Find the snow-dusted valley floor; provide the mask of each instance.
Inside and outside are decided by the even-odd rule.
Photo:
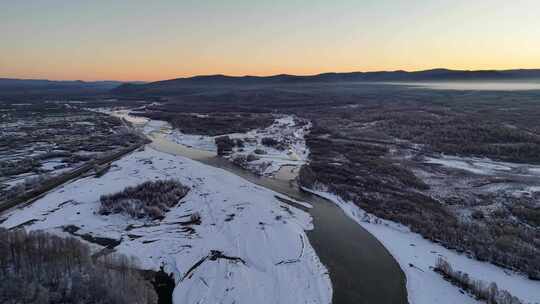
[[[319,260],[304,231],[313,228],[309,214],[284,203],[275,197],[281,195],[250,183],[223,170],[210,167],[186,158],[169,155],[148,147],[141,151],[135,152],[114,163],[110,171],[101,177],[87,177],[65,185],[26,207],[14,210],[4,215],[0,226],[10,228],[22,225],[28,230],[41,229],[67,235],[63,228],[73,226],[78,227],[77,235],[87,234],[121,241],[115,248],[118,252],[137,257],[143,269],[157,269],[164,264],[166,271],[173,273],[177,284],[173,295],[175,303],[330,303],[332,294],[331,283],[326,269]],[[104,194],[116,192],[144,181],[175,178],[191,188],[187,196],[160,221],[135,220],[124,215],[98,215],[99,197]],[[201,216],[201,224],[183,225],[195,212]],[[231,259],[220,258],[220,254]]]
[[[235,297],[239,300],[250,299],[254,294],[260,298],[251,298],[250,303],[312,303],[329,302],[331,293],[330,281],[302,230],[308,227],[309,215],[294,209],[295,219],[288,215],[287,225],[273,220],[273,234],[269,234],[268,217],[263,220],[264,225],[259,227],[260,218],[268,215],[249,213],[254,218],[242,226],[238,226],[238,232],[231,225],[240,218],[234,206],[216,199],[230,207],[222,207],[221,213],[209,204],[203,212],[203,229],[205,217],[215,218],[221,215],[223,229],[227,230],[225,243],[221,237],[211,236],[189,244],[197,244],[176,254],[173,262],[167,261],[168,268],[176,273],[177,280],[185,274],[185,267],[189,267],[208,254],[209,250],[221,250],[228,255],[246,259],[246,265],[236,263],[206,262],[196,269],[202,279],[181,282],[175,292],[177,299],[201,299],[201,294],[210,297],[215,296],[219,291],[205,293],[209,278],[223,276],[231,268],[235,269],[234,276],[227,280],[214,279],[228,295],[233,285],[235,290],[244,285]],[[340,206],[346,214],[379,240],[395,258],[406,275],[409,303],[417,304],[432,303],[477,303],[479,302],[445,280],[432,269],[439,257],[443,257],[457,270],[468,273],[472,279],[481,280],[487,283],[496,282],[499,288],[506,290],[527,303],[540,303],[540,282],[530,280],[521,275],[487,263],[475,260],[427,240],[400,224],[379,219],[367,214],[352,203],[324,191],[313,191],[318,195],[324,197]],[[244,134],[229,134],[231,138],[244,139],[244,148],[234,148],[229,158],[250,154],[262,146],[260,142],[263,137],[284,138],[280,131],[295,138],[289,149],[278,151],[267,149],[261,161],[270,161],[272,165],[258,173],[271,174],[284,165],[300,165],[308,160],[308,153],[303,138],[310,126],[298,128],[291,116],[284,116],[269,128]],[[122,242],[118,249],[124,252],[144,252],[146,266],[156,268],[163,261],[170,247],[158,246],[171,236],[163,228],[164,223],[175,221],[174,215],[187,215],[200,210],[188,204],[190,195],[177,211],[170,213],[159,228],[139,228],[129,234],[143,234],[141,238]],[[168,140],[197,149],[215,152],[214,137],[181,134],[163,122],[125,116],[147,134],[160,131]],[[461,161],[442,157],[429,159],[425,161],[470,171],[476,174],[488,174],[494,171],[505,171],[508,164],[497,164],[483,160]],[[241,197],[248,187],[266,195],[271,204],[281,204],[273,198],[274,193],[252,185],[239,187],[228,183],[216,186],[224,193],[240,191],[235,197]],[[193,175],[183,170],[184,179],[191,175],[190,185],[204,185],[208,173],[219,174],[223,172],[204,167],[206,171]],[[171,177],[170,169],[166,166],[144,174]],[[300,262],[290,264],[282,261],[296,261],[293,252],[299,253],[301,244],[307,244]],[[12,225],[32,219],[32,214],[27,216],[7,220],[3,225]],[[254,270],[249,268],[248,256],[259,256],[250,258],[267,268]],[[121,227],[116,233],[108,229],[96,230],[105,235],[116,237],[124,233]],[[55,227],[46,221],[33,223],[32,229]],[[263,245],[245,245],[252,236],[252,242],[261,243],[260,233],[265,235]],[[271,219],[281,208],[265,209]],[[271,287],[278,287],[271,298],[264,295]],[[288,285],[302,291],[290,296]],[[219,246],[209,244],[204,240],[216,240],[217,243],[230,244]],[[216,198],[208,195],[202,200],[207,203]],[[145,247],[143,241],[154,241],[153,246]],[[534,168],[522,173],[537,174]],[[226,221],[232,213],[236,214],[230,222]],[[302,285],[302,277],[311,278]],[[214,231],[215,225],[203,231]],[[230,243],[245,242],[231,247]],[[254,226],[254,232],[245,228]],[[272,280],[286,280],[278,282],[271,283]],[[214,183],[221,178],[213,177]],[[160,158],[171,159],[161,154]],[[193,163],[183,159],[183,163]],[[144,180],[139,173],[139,181]],[[99,219],[106,222],[112,219]],[[97,200],[97,193],[92,200]],[[255,206],[255,199],[250,205]]]
[[[278,173],[283,168],[297,169],[308,161],[309,151],[306,145],[305,134],[309,132],[312,125],[309,121],[290,115],[276,114],[274,123],[268,127],[249,131],[245,133],[235,133],[213,136],[186,134],[175,129],[167,122],[134,115],[136,113],[128,109],[112,109],[102,108],[95,111],[115,116],[128,121],[143,133],[152,136],[158,133],[165,139],[172,142],[195,150],[202,151],[216,155],[218,148],[216,144],[216,138],[225,136],[230,138],[234,141],[240,141],[242,145],[233,147],[231,152],[222,156],[250,171],[260,175],[271,176]],[[264,144],[264,140],[274,140],[275,146]]]

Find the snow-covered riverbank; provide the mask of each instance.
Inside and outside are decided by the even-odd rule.
[[[235,146],[232,150],[230,154],[224,155],[225,158],[240,165],[248,170],[261,175],[271,175],[276,173],[281,167],[286,166],[298,167],[304,164],[307,160],[309,154],[309,150],[306,145],[304,137],[311,127],[311,123],[290,115],[277,116],[273,124],[264,129],[258,129],[243,133],[235,133],[222,135],[241,142],[241,146]],[[215,140],[218,136],[207,136],[201,135],[185,134],[173,129],[167,129],[166,136],[170,141],[192,148],[205,151],[217,152],[217,146]],[[264,144],[265,140],[273,140],[276,145],[272,146]],[[149,124],[155,121],[148,121]]]
[[[450,263],[454,269],[468,273],[472,279],[481,280],[487,283],[495,282],[499,288],[506,290],[527,303],[540,303],[540,282],[529,280],[524,276],[496,266],[492,264],[475,260],[427,240],[416,233],[411,232],[407,227],[393,222],[380,219],[368,214],[352,203],[343,200],[336,195],[325,191],[306,189],[305,190],[330,200],[342,208],[345,213],[373,235],[385,246],[398,262],[405,273],[407,278],[407,290],[410,304],[426,304],[439,303],[443,304],[468,303],[480,303],[446,281],[438,274],[432,270],[438,258],[442,257]]]
[[[321,264],[304,231],[313,228],[309,214],[284,203],[278,199],[281,195],[250,183],[230,173],[188,159],[159,152],[147,147],[144,151],[137,151],[114,163],[109,172],[99,178],[87,177],[63,186],[24,208],[11,211],[3,217],[2,227],[10,228],[23,224],[27,230],[46,230],[65,235],[62,228],[71,225],[79,228],[77,234],[89,234],[95,237],[104,237],[121,241],[115,248],[118,252],[137,257],[143,268],[156,269],[163,264],[166,270],[174,273],[177,285],[173,296],[176,303],[331,303],[332,289],[327,269]],[[98,215],[99,197],[104,194],[116,192],[145,181],[174,178],[192,189],[178,206],[170,210],[162,221],[145,222],[122,215]],[[180,224],[195,213],[201,215],[201,225],[192,225],[189,230]],[[218,251],[229,257],[237,257],[243,261],[209,258],[197,266],[198,262]]]
[[[283,167],[289,167],[298,168],[307,162],[309,153],[305,140],[305,135],[310,131],[312,124],[308,121],[292,115],[280,115],[276,114],[274,123],[267,128],[251,130],[245,133],[234,133],[217,136],[212,136],[189,134],[185,134],[173,128],[169,123],[140,116],[131,115],[131,109],[113,109],[104,108],[91,110],[112,115],[130,122],[136,128],[146,135],[151,135],[156,132],[160,132],[169,141],[197,150],[217,153],[218,148],[215,141],[217,137],[226,136],[237,142],[241,142],[241,146],[234,146],[231,152],[223,157],[240,165],[244,168],[256,174],[270,176],[276,174]],[[265,144],[269,139],[274,142],[274,146]]]

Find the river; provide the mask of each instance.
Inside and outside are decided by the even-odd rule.
[[[291,167],[284,167],[273,177],[261,177],[234,165],[211,152],[190,148],[173,142],[167,139],[161,131],[150,133],[151,147],[159,151],[189,158],[214,167],[220,168],[237,175],[251,182],[301,201],[310,203],[313,207],[307,210],[313,218],[314,229],[307,232],[310,241],[324,265],[328,268],[333,287],[333,303],[345,304],[350,303],[361,304],[365,303],[390,304],[396,304],[407,303],[406,279],[404,274],[395,260],[378,240],[351,219],[335,204],[327,200],[300,190],[293,179],[298,171]]]

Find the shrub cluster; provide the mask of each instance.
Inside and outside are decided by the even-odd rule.
[[[35,232],[27,233],[23,230],[9,231],[0,228],[0,302],[7,304],[104,304],[108,303],[121,304],[146,304],[157,303],[157,298],[151,284],[140,276],[134,260],[118,254],[104,257],[95,260],[91,258],[89,247],[74,238],[63,238],[42,232]]]
[[[265,137],[261,139],[261,144],[265,146],[274,148],[278,150],[284,150],[286,149],[286,145],[283,143],[273,138],[269,137]]]
[[[245,145],[244,146],[244,141],[241,139],[232,139],[228,136],[219,136],[221,137],[216,137],[214,140],[217,147],[217,154],[221,156],[230,154],[235,147],[238,148],[242,149]]]
[[[157,181],[148,181],[134,187],[128,187],[117,193],[106,195],[102,195],[100,199],[101,205],[99,213],[105,215],[113,213],[123,213],[136,218],[143,218],[148,217],[152,219],[160,219],[164,217],[164,213],[177,204],[188,192],[189,188],[174,180],[161,180]]]
[[[235,142],[228,136],[221,136],[215,138],[215,142],[217,147],[217,154],[220,155],[226,155],[231,153],[233,148],[235,147]]]

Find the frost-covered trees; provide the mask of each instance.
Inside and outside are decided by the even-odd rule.
[[[540,138],[524,128],[511,127],[510,124],[502,123],[499,119],[488,118],[488,115],[479,115],[462,111],[449,111],[435,108],[428,110],[422,107],[422,111],[404,111],[400,109],[391,109],[381,110],[372,114],[363,114],[366,120],[370,118],[378,122],[373,128],[388,135],[405,140],[430,146],[433,150],[449,154],[466,155],[472,155],[508,161],[523,162],[539,162],[540,148]],[[523,112],[519,116],[531,115]],[[531,122],[526,127],[530,128]]]
[[[92,259],[88,246],[73,238],[63,238],[42,232],[35,232],[27,233],[23,230],[9,231],[0,228],[0,303],[11,304],[27,303],[32,304],[69,304],[73,303],[82,304],[98,303],[137,304],[148,304],[157,302],[157,298],[151,284],[140,276],[137,270],[135,261],[122,255],[110,255],[96,259]]]
[[[434,268],[434,271],[439,273],[446,279],[455,285],[470,293],[478,299],[486,302],[489,304],[522,304],[523,302],[516,297],[511,295],[507,290],[500,290],[494,282],[487,284],[484,281],[471,279],[467,273],[453,270],[452,266],[443,258],[439,258]]]
[[[350,140],[327,138],[328,130],[320,127],[315,120],[314,127],[306,137],[306,141],[310,149],[310,162],[299,171],[299,182],[303,187],[311,188],[321,184],[327,186],[326,190],[354,203],[367,212],[382,218],[406,225],[414,232],[449,249],[464,252],[481,261],[488,261],[496,265],[525,273],[532,279],[540,279],[540,229],[535,225],[540,222],[538,208],[533,204],[505,205],[489,214],[478,213],[471,215],[472,221],[464,221],[453,211],[456,207],[451,208],[432,196],[429,185],[416,175],[412,167],[405,163],[397,163],[393,157],[388,157],[390,149],[382,145],[357,142]],[[511,217],[517,218],[529,225],[516,223]],[[444,199],[452,199],[454,195],[448,195]]]
[[[52,177],[49,173],[45,173],[35,176],[27,177],[21,182],[13,186],[3,193],[0,194],[0,200],[5,199],[11,199],[16,197],[26,192],[40,187],[47,183]]]
[[[148,181],[134,187],[128,187],[118,193],[107,195],[102,195],[100,199],[101,205],[99,213],[105,215],[113,213],[123,213],[136,218],[143,218],[148,217],[152,219],[160,219],[164,217],[164,213],[177,204],[188,192],[189,188],[174,180],[162,180],[158,181]]]

